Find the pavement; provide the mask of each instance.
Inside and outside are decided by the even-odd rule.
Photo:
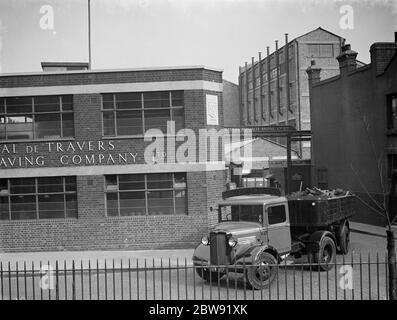
[[[9,266],[13,270],[17,269],[23,271],[26,263],[26,270],[40,270],[40,263],[44,264],[48,264],[55,269],[57,260],[59,269],[67,268],[72,269],[74,260],[76,270],[85,269],[90,267],[94,269],[98,266],[101,269],[105,267],[105,262],[107,268],[115,268],[131,266],[131,268],[140,267],[138,268],[154,266],[158,267],[179,266],[191,266],[192,262],[193,248],[189,249],[165,250],[108,251],[68,251],[46,252],[34,252],[0,253],[0,267],[8,271]],[[374,240],[379,239],[382,243],[386,235],[385,228],[354,222],[350,222],[351,231],[358,234],[371,236]],[[394,231],[397,235],[397,226]],[[377,247],[372,249],[376,250]]]
[[[382,237],[386,238],[386,228],[384,227],[377,226],[366,224],[361,223],[353,222],[350,221],[350,227],[351,231],[359,233],[365,234]],[[397,225],[395,225],[391,227],[394,232],[395,236],[396,239],[397,233]]]

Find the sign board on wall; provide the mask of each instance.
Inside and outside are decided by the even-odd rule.
[[[207,121],[207,125],[219,125],[218,105],[218,96],[216,95],[207,94],[206,97],[206,103]]]
[[[0,144],[0,169],[53,166],[57,167],[62,166],[95,165],[116,165],[136,163],[138,154],[134,150],[129,148],[124,152],[118,152],[120,147],[116,148],[115,142],[111,140],[101,141],[65,141],[21,143],[12,143]]]

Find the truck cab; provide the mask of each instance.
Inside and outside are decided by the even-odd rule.
[[[239,231],[235,230],[234,233],[238,243],[249,242],[253,244],[257,242],[263,245],[267,245],[273,247],[281,254],[291,251],[291,237],[289,220],[288,203],[287,198],[269,195],[264,196],[252,195],[247,196],[240,196],[232,197],[220,203],[218,208],[220,224],[229,222],[237,224]],[[252,222],[258,225],[252,230],[242,228],[241,222]],[[227,225],[222,226],[227,227]]]
[[[208,281],[213,281],[230,271],[228,266],[244,266],[236,271],[245,273],[249,285],[254,288],[260,289],[269,285],[274,278],[275,265],[291,254],[300,256],[308,253],[309,260],[320,264],[322,270],[330,270],[335,259],[337,245],[340,241],[337,235],[347,220],[337,221],[335,225],[329,222],[325,225],[311,227],[296,225],[291,226],[290,201],[287,197],[281,196],[278,189],[268,188],[245,188],[224,193],[224,199],[220,201],[217,209],[218,213],[218,224],[211,228],[208,234],[203,236],[201,243],[196,247],[193,257],[193,263],[199,276]],[[311,212],[307,212],[307,205],[303,211],[298,214],[310,217]],[[309,209],[314,206],[316,202],[311,202]],[[294,212],[294,223],[298,220]],[[250,267],[259,266],[260,270]],[[293,207],[297,211],[295,201]],[[322,211],[327,210],[320,206]]]

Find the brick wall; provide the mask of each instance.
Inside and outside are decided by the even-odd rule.
[[[329,188],[343,188],[351,191],[367,204],[374,206],[373,198],[379,203],[383,203],[383,192],[380,182],[380,175],[387,188],[389,188],[391,168],[387,167],[387,154],[393,153],[395,136],[387,134],[387,96],[392,93],[397,92],[397,80],[395,76],[397,71],[397,62],[396,57],[391,61],[388,68],[379,75],[380,50],[375,54],[371,51],[371,64],[352,71],[344,72],[338,77],[313,83],[310,96],[312,109],[311,117],[313,136],[313,155],[312,162],[315,176],[318,170],[327,170],[327,181]],[[356,202],[356,214],[352,219],[364,223],[370,223],[385,226],[385,221],[360,201]],[[375,161],[374,155],[381,157],[382,162]],[[383,169],[378,170],[377,166],[379,162]],[[367,123],[367,131],[364,123],[364,118]],[[378,44],[374,44],[371,49],[376,48]],[[390,53],[385,52],[386,59]],[[394,47],[393,43],[388,47]]]
[[[225,183],[225,171],[197,172],[187,172],[187,197],[188,209],[185,215],[118,217],[107,217],[105,210],[104,175],[86,175],[77,177],[78,219],[53,219],[0,221],[0,251],[7,252],[45,250],[135,249],[184,248],[195,246],[207,231],[208,226],[213,224],[217,217],[209,208],[216,205],[221,196]],[[130,152],[138,153],[136,164],[145,164],[143,156],[145,148],[150,142],[146,142],[141,138],[126,138],[102,139],[101,101],[99,92],[94,94],[78,94],[73,96],[74,108],[75,138],[63,140],[33,141],[14,142],[10,141],[0,143],[10,145],[15,143],[19,156],[26,156],[26,146],[37,144],[37,152],[34,156],[44,156],[46,160],[45,166],[51,173],[51,168],[65,166],[60,161],[61,155],[78,155],[83,156],[87,154],[96,156],[100,153],[111,154]],[[222,82],[221,73],[207,70],[169,70],[154,72],[132,72],[87,74],[76,74],[0,77],[0,87],[40,86],[70,84],[107,83],[112,82],[193,80],[210,80]],[[202,90],[185,90],[185,125],[197,133],[200,128],[206,128],[205,94],[214,94],[218,96],[220,126],[210,126],[219,129],[223,122],[223,104],[222,93]],[[94,147],[92,151],[66,150],[62,152],[53,152],[59,142],[64,150],[71,141],[75,145],[84,142],[92,141]],[[98,150],[98,143],[102,143],[106,147],[109,140],[114,144],[114,150]],[[112,164],[106,166],[106,174],[112,174]],[[28,171],[30,167],[21,169],[21,174]],[[52,153],[47,151],[51,142]],[[2,168],[2,173],[6,173],[7,168]],[[199,146],[197,142],[197,155],[199,155]],[[127,163],[133,164],[131,158]],[[68,164],[71,168],[74,164]]]
[[[105,216],[104,176],[80,176],[77,180],[78,208],[78,219],[51,219],[22,221],[0,221],[0,251],[6,252],[48,250],[67,250],[148,249],[171,248],[187,248],[195,246],[207,231],[208,223],[213,224],[215,218],[209,215],[209,208],[219,200],[224,183],[223,171],[211,173],[195,172],[187,173],[188,205],[187,215],[158,216],[110,217]],[[216,181],[208,181],[210,176],[212,178],[216,175]]]
[[[93,71],[87,72],[52,73],[41,73],[26,75],[16,75],[0,76],[0,88],[28,87],[43,86],[55,86],[80,85],[119,83],[154,82],[171,81],[206,80],[222,83],[222,73],[217,71],[208,70],[204,68],[180,69],[160,70],[150,71],[152,70],[132,71],[97,72]]]
[[[223,123],[224,121],[224,126],[229,127],[240,127],[240,121],[239,98],[238,85],[228,81],[224,80],[223,83],[223,102],[224,108],[226,112],[224,112]]]

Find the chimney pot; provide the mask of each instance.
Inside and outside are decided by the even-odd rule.
[[[349,44],[347,44],[343,46],[343,52],[350,50],[351,50],[351,45]]]

